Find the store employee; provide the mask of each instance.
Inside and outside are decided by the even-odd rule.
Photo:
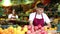
[[[36,26],[41,25],[43,27],[45,22],[46,22],[48,27],[51,27],[50,20],[48,17],[44,12],[44,5],[42,3],[38,3],[37,5],[36,12],[30,14],[29,19],[30,25]]]
[[[11,15],[10,13],[8,16],[9,21],[10,20],[14,20],[18,19],[18,15],[16,13],[14,8]]]

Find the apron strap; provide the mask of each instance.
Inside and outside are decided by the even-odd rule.
[[[43,20],[43,14],[41,14],[42,18]]]
[[[36,18],[37,12],[36,13],[34,18]],[[42,18],[43,20],[43,15],[41,13]]]
[[[36,11],[35,18],[36,18],[37,13]]]

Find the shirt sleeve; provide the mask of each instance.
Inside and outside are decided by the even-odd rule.
[[[17,20],[18,19],[18,15],[16,15]]]
[[[34,18],[34,14],[30,14],[29,17],[29,21],[32,21],[33,23]]]
[[[9,14],[8,16],[9,20],[11,18],[11,14]]]
[[[48,16],[45,14],[44,18],[46,23],[50,23],[51,22]]]

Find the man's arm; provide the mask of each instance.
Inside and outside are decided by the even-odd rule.
[[[49,23],[47,23],[47,25],[50,29],[51,28],[51,24]]]
[[[29,25],[33,25],[33,22],[31,21],[29,21]]]
[[[8,20],[12,19],[11,18],[11,15],[13,14],[9,14],[8,16]]]
[[[16,15],[16,19],[18,19],[18,15]]]
[[[45,22],[46,22],[48,27],[51,27],[51,23],[49,22],[51,22],[48,16],[45,14],[45,18],[44,16],[45,20]]]
[[[35,15],[31,14],[29,16],[29,23],[32,27],[33,26],[33,22],[34,16]]]

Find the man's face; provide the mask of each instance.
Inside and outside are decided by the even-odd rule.
[[[37,13],[41,14],[42,12],[43,14],[44,8],[37,8],[36,11],[37,9]]]
[[[12,13],[15,14],[14,10]]]
[[[15,14],[15,9],[13,9],[12,14]]]

